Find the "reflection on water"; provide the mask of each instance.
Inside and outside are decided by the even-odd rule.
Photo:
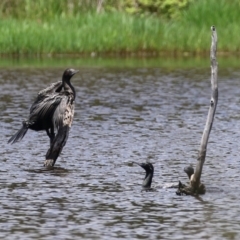
[[[239,79],[240,71],[221,70],[219,76],[219,101],[214,124],[211,134],[202,178],[207,188],[207,193],[199,198],[175,195],[175,189],[163,188],[167,183],[176,183],[180,180],[187,181],[183,168],[190,163],[195,164],[198,149],[209,106],[210,96],[210,68],[169,71],[161,68],[81,68],[81,74],[76,75],[72,81],[77,91],[75,118],[68,141],[53,170],[47,170],[43,168],[44,157],[48,148],[49,140],[45,132],[36,133],[30,130],[21,142],[11,145],[7,144],[7,139],[20,128],[22,120],[27,117],[30,106],[37,92],[51,83],[59,80],[64,69],[32,69],[2,69],[0,75],[1,93],[0,100],[2,140],[0,144],[1,168],[0,186],[1,196],[0,211],[1,239],[148,239],[238,239],[240,235],[239,187],[240,178],[239,143],[240,83]],[[139,162],[151,161],[155,168],[153,183],[157,188],[157,192],[141,192],[141,185],[145,173],[139,166],[131,164],[132,161]]]

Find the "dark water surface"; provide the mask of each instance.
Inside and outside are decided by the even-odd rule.
[[[206,162],[204,166],[202,179],[206,186],[208,192],[199,198],[175,195],[176,189],[166,188],[167,183],[187,182],[187,177],[183,171],[184,167],[190,164],[195,166],[197,153],[208,110],[210,98],[210,69],[206,68],[181,70],[177,69],[171,70],[159,68],[82,68],[75,66],[81,70],[72,80],[77,92],[75,118],[67,144],[57,161],[55,170],[46,171],[43,166],[44,158],[49,145],[49,140],[45,132],[36,133],[30,130],[21,142],[11,145],[7,144],[7,140],[20,128],[22,120],[26,118],[31,104],[36,96],[37,92],[53,82],[60,80],[64,68],[39,68],[1,69],[0,74],[1,93],[0,98],[1,119],[0,123],[1,131],[0,151],[1,161],[0,193],[1,198],[0,209],[0,239],[219,239],[240,239],[240,159],[239,155],[240,123],[240,69],[222,69],[219,73],[219,100],[215,120],[209,142]],[[140,162],[151,161],[156,169],[152,184],[158,187],[156,192],[141,192],[141,185],[145,172],[139,166],[133,165],[131,161]]]

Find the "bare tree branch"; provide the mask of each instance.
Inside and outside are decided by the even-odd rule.
[[[189,172],[193,171],[190,167],[185,170],[187,172],[190,179],[190,185],[191,186],[187,187],[180,182],[179,184],[179,188],[177,194],[185,193],[186,194],[205,193],[205,187],[203,184],[202,185],[200,180],[205,159],[207,150],[207,145],[211,130],[217,105],[218,99],[218,87],[217,80],[218,66],[216,54],[217,54],[217,34],[215,26],[211,26],[212,34],[212,39],[210,52],[211,70],[211,89],[212,89],[210,105],[206,122],[202,137],[199,151],[197,161],[196,167],[194,172],[190,177]]]

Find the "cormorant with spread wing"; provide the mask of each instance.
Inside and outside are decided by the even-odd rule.
[[[72,69],[68,69],[63,72],[62,81],[57,82],[52,84],[45,89],[39,92],[37,97],[35,101],[30,108],[30,112],[29,116],[27,120],[23,121],[22,125],[23,125],[21,129],[9,139],[8,143],[14,143],[21,140],[26,134],[28,129],[31,129],[37,131],[45,130],[52,143],[55,135],[54,131],[55,123],[54,117],[57,118],[56,114],[54,115],[55,111],[63,98],[64,94],[65,91],[70,88],[73,95],[73,99],[75,99],[75,91],[73,87],[70,82],[71,77],[79,71]],[[64,88],[64,92],[61,92],[63,87]]]
[[[66,69],[63,74],[62,81],[53,84],[49,87],[39,92],[37,98],[33,104],[30,109],[30,114],[27,120],[23,122],[22,128],[14,135],[9,139],[8,143],[14,143],[22,139],[25,135],[28,129],[31,129],[37,131],[45,130],[50,139],[50,148],[47,153],[46,159],[53,158],[54,162],[50,164],[53,166],[56,160],[66,142],[68,136],[68,132],[71,126],[73,120],[74,112],[75,90],[70,81],[71,77],[78,72],[78,70],[70,69]],[[55,137],[54,129],[58,130],[57,136]],[[61,139],[63,133],[65,134],[64,139],[65,140]],[[45,161],[45,165],[48,165]],[[61,141],[61,146],[59,145]],[[59,139],[55,139],[58,137]],[[56,143],[58,146],[57,148]]]

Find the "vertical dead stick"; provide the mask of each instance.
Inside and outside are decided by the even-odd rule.
[[[196,168],[194,174],[191,179],[191,187],[196,190],[197,190],[200,184],[200,181],[203,165],[204,164],[207,150],[207,145],[209,137],[213,122],[218,100],[218,87],[217,80],[218,66],[216,54],[217,52],[217,34],[215,26],[211,26],[212,34],[212,39],[210,52],[211,70],[211,87],[212,91],[211,96],[210,106],[209,110],[205,127],[203,133],[202,137],[199,151],[198,155]]]
[[[217,34],[216,29],[213,25],[211,28],[212,32],[212,39],[210,52],[211,68],[211,89],[212,89],[210,105],[207,118],[206,124],[203,133],[202,137],[195,171],[191,166],[184,169],[188,176],[190,180],[190,185],[184,185],[179,180],[179,185],[178,189],[176,193],[177,195],[181,195],[186,194],[186,195],[205,194],[205,186],[200,182],[203,166],[205,160],[207,149],[207,145],[214,118],[218,100],[218,90],[217,79],[218,65],[216,56],[217,50]]]

